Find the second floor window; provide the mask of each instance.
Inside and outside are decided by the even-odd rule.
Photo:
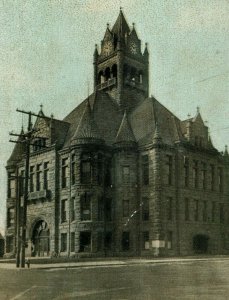
[[[173,199],[170,197],[168,197],[167,200],[167,220],[170,221],[173,219]]]
[[[149,199],[145,197],[142,199],[142,220],[144,221],[148,221],[149,219]]]
[[[90,184],[92,180],[92,170],[91,159],[91,155],[89,154],[83,154],[81,158],[81,183],[86,184]]]
[[[36,168],[36,191],[40,191],[41,189],[41,177],[42,171],[41,169],[42,165],[40,164],[38,164]]]
[[[35,173],[34,175],[34,166],[30,166],[30,176],[29,174],[30,178],[30,192],[34,192],[34,184],[35,186],[34,182],[35,178],[34,180]]]
[[[189,199],[187,198],[185,198],[185,221],[189,221],[190,217],[189,204]]]
[[[172,156],[170,155],[166,155],[166,166],[165,164],[166,168],[166,184],[171,185],[172,185]]]
[[[67,221],[67,206],[66,208],[67,204],[67,200],[61,200],[61,221],[62,223]]]
[[[74,221],[75,219],[75,197],[72,197],[70,203],[70,213],[71,221]]]
[[[8,208],[7,213],[7,227],[10,227],[14,225],[14,208]]]
[[[199,217],[199,201],[198,200],[194,200],[194,220],[197,221],[198,221]]]
[[[218,188],[221,193],[223,190],[223,172],[221,167],[219,168],[218,169]]]
[[[67,166],[68,168],[67,163],[68,159],[66,158],[64,159],[62,159],[62,172],[61,176],[62,174],[61,183],[62,188],[66,188],[67,186]]]
[[[198,163],[199,162],[195,161],[193,163],[193,187],[198,188]]]
[[[143,185],[148,185],[149,183],[149,160],[148,155],[143,155],[142,158],[142,181]]]
[[[123,200],[123,217],[128,217],[129,215],[129,200]]]
[[[210,182],[211,190],[214,191],[215,177],[215,167],[216,166],[212,165],[210,167]]]
[[[91,220],[91,199],[90,194],[89,196],[86,192],[81,196],[80,203],[80,209],[81,219],[82,221]]]
[[[201,175],[202,187],[204,189],[206,189],[206,163],[202,163]]]
[[[189,161],[185,156],[184,163],[184,186],[187,187],[189,186]]]
[[[15,178],[11,178],[16,175],[13,173],[9,173],[8,186],[8,198],[15,198],[16,196],[16,185]]]
[[[75,161],[76,159],[75,154],[72,154],[71,161],[71,184],[74,185],[76,181],[76,161]]]
[[[44,165],[44,190],[47,190],[49,187],[49,165],[48,167],[49,163],[47,162],[45,162]]]

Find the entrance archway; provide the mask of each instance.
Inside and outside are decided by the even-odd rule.
[[[42,257],[49,256],[50,248],[50,234],[49,229],[47,223],[43,220],[39,220],[34,227],[32,236],[32,240],[31,238],[33,245],[32,256],[37,256]]]
[[[202,234],[198,234],[193,237],[193,248],[194,252],[198,254],[202,254],[207,253],[208,249],[208,243],[209,237],[206,235]]]

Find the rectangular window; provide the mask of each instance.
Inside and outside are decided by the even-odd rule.
[[[148,155],[143,155],[142,158],[142,181],[143,185],[148,185],[149,183],[149,159]]]
[[[215,220],[216,212],[216,202],[212,202],[212,222],[213,222],[217,221]]]
[[[68,159],[66,158],[64,159],[62,159],[62,173],[61,184],[62,188],[66,188],[67,186],[67,163]]]
[[[75,252],[75,232],[71,232],[71,252]]]
[[[166,155],[166,182],[168,185],[172,185],[172,156],[170,155]]]
[[[20,197],[24,195],[25,183],[25,172],[23,169],[20,173],[19,184],[19,195]]]
[[[207,201],[203,201],[203,222],[207,222]]]
[[[198,161],[193,161],[193,187],[198,188]]]
[[[106,164],[105,167],[105,181],[104,183],[106,187],[108,187],[112,185],[112,175],[111,177],[112,164],[111,159],[108,159]]]
[[[66,252],[67,250],[67,233],[61,233],[61,252]]]
[[[128,232],[123,232],[122,235],[122,251],[128,251],[130,248],[130,233]]]
[[[76,160],[75,154],[72,154],[71,161],[71,184],[74,185],[76,181],[76,163],[75,158]]]
[[[103,199],[104,198],[100,197],[98,199],[98,221],[102,221],[103,220],[103,216],[104,204]]]
[[[49,162],[45,162],[44,165],[44,190],[48,190],[49,186]]]
[[[41,189],[41,179],[42,169],[41,171],[42,165],[40,164],[38,164],[36,168],[36,191],[40,191]]]
[[[79,251],[82,252],[90,252],[91,250],[91,232],[84,231],[86,232],[80,232],[80,247]]]
[[[92,157],[91,159],[92,155],[90,153],[86,153],[82,155],[81,162],[81,183],[84,184],[90,184],[92,179]]]
[[[222,192],[223,190],[223,173],[222,168],[218,168],[218,183],[219,191]]]
[[[111,250],[112,248],[112,232],[106,232],[104,241],[104,245],[106,250]]]
[[[7,227],[15,226],[14,225],[14,216],[15,218],[14,213],[14,208],[8,208],[7,213]]]
[[[202,189],[204,189],[205,191],[206,187],[206,163],[202,163],[201,175]]]
[[[215,179],[215,167],[216,166],[212,165],[210,167],[210,180],[211,190],[214,191]]]
[[[34,184],[35,186],[34,181],[34,166],[31,166],[30,169],[30,192],[34,192]]]
[[[129,200],[123,200],[123,217],[129,217]]]
[[[168,197],[167,200],[167,220],[170,221],[173,219],[173,199],[170,197]]]
[[[97,167],[97,181],[99,185],[102,185],[103,181],[103,158],[101,154],[98,154]]]
[[[197,221],[198,221],[199,217],[199,201],[198,200],[194,200],[194,220]]]
[[[6,252],[9,253],[13,252],[14,250],[14,237],[12,236],[7,236],[6,239]]]
[[[142,249],[145,250],[149,250],[149,233],[148,231],[144,231],[143,233],[142,231]]]
[[[111,221],[112,219],[112,199],[110,198],[105,198],[105,217],[106,221]]]
[[[70,205],[70,211],[71,221],[74,221],[75,219],[75,197],[72,197],[70,203],[71,207]]]
[[[67,221],[67,206],[66,208],[67,204],[67,200],[61,200],[61,221],[62,223]]]
[[[92,220],[91,219],[91,196],[87,193],[85,191],[84,195],[81,196],[80,203],[81,220],[82,221]]]
[[[184,157],[184,183],[185,187],[188,187],[189,185],[189,162],[188,158]]]
[[[187,198],[185,198],[185,221],[189,221],[190,217],[189,204],[189,199]]]
[[[130,167],[128,166],[123,166],[122,171],[123,182],[125,183],[129,183],[130,179]]]
[[[143,198],[142,199],[142,220],[144,221],[148,221],[149,219],[149,199],[145,197]]]
[[[13,173],[9,173],[8,186],[8,198],[15,198],[16,196],[16,183],[15,178],[12,178],[16,175]]]
[[[224,204],[222,203],[219,204],[220,214],[220,223],[223,224],[224,222]]]
[[[168,231],[167,236],[167,247],[168,249],[172,249],[173,245],[173,232],[172,231]]]

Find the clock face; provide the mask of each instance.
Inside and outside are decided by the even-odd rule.
[[[130,45],[130,50],[132,54],[137,54],[137,46],[133,41]]]
[[[105,55],[109,55],[111,53],[112,49],[112,43],[113,42],[109,41],[105,43],[103,48]]]

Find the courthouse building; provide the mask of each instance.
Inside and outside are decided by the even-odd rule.
[[[45,117],[42,107],[33,127],[40,130],[35,133],[30,153],[29,191],[27,213],[27,233],[26,256],[50,256],[54,255],[67,256],[158,256],[191,255],[200,253],[217,254],[229,254],[229,158],[226,148],[223,154],[215,149],[209,136],[208,128],[204,123],[198,109],[195,116],[182,121],[153,97],[149,97],[149,55],[147,44],[141,52],[141,41],[136,32],[134,25],[130,28],[121,10],[113,28],[107,26],[100,48],[96,47],[94,53],[94,92],[62,120],[58,120],[53,117]],[[16,234],[16,203],[19,198],[23,199],[23,188],[16,192],[17,178],[13,175],[23,175],[25,171],[25,152],[23,143],[17,143],[7,163],[8,184],[6,238],[5,256],[15,256]],[[23,131],[19,140],[23,142]]]

